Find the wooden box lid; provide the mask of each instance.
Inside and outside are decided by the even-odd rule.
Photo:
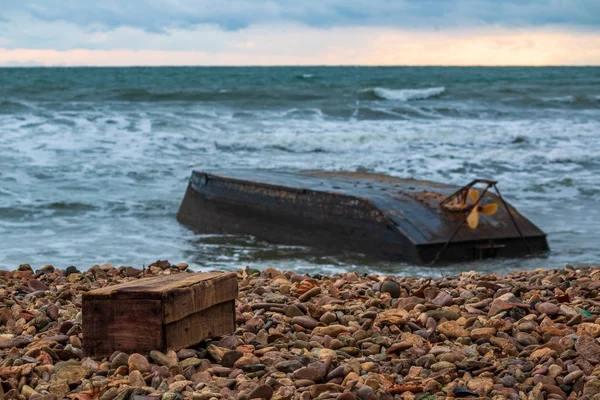
[[[130,300],[137,299],[160,300],[162,305],[162,321],[166,324],[180,320],[190,315],[201,311],[217,304],[236,299],[238,294],[237,273],[211,272],[209,273],[181,273],[138,279],[118,285],[109,286],[84,293],[82,299],[107,300]]]

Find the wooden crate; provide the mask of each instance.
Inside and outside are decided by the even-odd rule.
[[[83,293],[83,347],[85,355],[102,357],[110,355],[117,350],[127,353],[148,353],[152,350],[166,351],[171,349],[175,351],[198,343],[204,339],[229,334],[235,331],[235,318],[234,301],[237,297],[237,277],[235,273],[180,273],[136,280]]]

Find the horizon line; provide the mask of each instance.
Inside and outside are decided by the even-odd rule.
[[[0,64],[0,68],[4,69],[13,68],[31,69],[58,68],[130,68],[268,68],[272,67],[279,68],[337,68],[341,67],[368,68],[595,68],[600,67],[600,64],[559,64],[535,65],[525,64],[521,65],[505,64],[492,65],[468,64],[425,64],[421,65],[397,64],[383,64],[379,65],[367,64],[259,64],[237,65],[231,64],[215,65],[205,64],[157,65],[138,65],[134,64],[128,65],[88,65],[84,64],[80,65],[4,65]]]

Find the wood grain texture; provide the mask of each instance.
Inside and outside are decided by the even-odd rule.
[[[178,321],[167,324],[165,333],[166,345],[168,349],[176,350],[196,344],[202,339],[220,336],[231,333],[235,331],[235,320],[234,301],[227,302],[215,305],[198,313],[192,314]]]
[[[200,281],[193,285],[171,289],[165,297],[163,303],[163,322],[167,324],[172,322],[177,321],[206,309],[216,304],[231,301],[237,298],[238,289],[237,274],[231,273],[219,276],[209,280]]]
[[[155,350],[180,349],[197,343],[204,339],[233,332],[235,328],[234,300],[238,292],[237,277],[236,273],[184,273],[141,279],[88,292],[83,295],[83,317],[84,351],[86,355],[101,356],[108,356],[115,351],[146,353]]]
[[[162,309],[160,301],[139,299],[114,301],[109,299],[95,299],[87,297],[83,299],[83,323],[84,351],[86,355],[109,356],[117,349],[126,353],[137,352],[149,352],[150,350],[164,348]]]
[[[98,298],[102,297],[109,298],[147,298],[160,299],[170,290],[192,286],[200,282],[215,279],[219,281],[233,278],[234,276],[237,280],[236,273],[211,272],[209,273],[194,273],[163,275],[149,278],[136,279],[125,283],[106,287],[98,289],[85,293],[84,296],[90,296]]]

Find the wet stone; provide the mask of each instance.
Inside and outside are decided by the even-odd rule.
[[[233,367],[234,363],[243,356],[243,352],[236,350],[231,350],[223,353],[223,355],[221,359],[221,364],[226,367]]]
[[[546,314],[551,316],[555,315],[559,313],[559,307],[556,305],[552,303],[548,302],[539,302],[541,303],[537,303],[535,307],[538,312]]]
[[[143,373],[150,371],[150,364],[145,356],[140,354],[134,353],[129,356],[127,364],[130,371],[138,371]]]
[[[321,288],[319,287],[314,287],[303,294],[297,299],[301,302],[305,302],[309,300],[313,297],[319,295],[321,292]]]
[[[392,280],[386,280],[381,286],[380,291],[383,293],[389,293],[392,298],[399,298],[401,294],[401,292],[400,285],[396,282]]]
[[[309,316],[303,316],[305,315],[301,316],[293,317],[292,322],[293,324],[297,324],[303,327],[304,328],[311,330],[315,328],[318,325],[318,321],[313,318]]]
[[[261,364],[259,363],[257,364],[251,364],[245,365],[241,367],[242,371],[246,373],[251,373],[261,371],[265,369],[265,364]]]
[[[443,290],[439,292],[439,293],[432,301],[432,303],[439,307],[449,306],[453,304],[453,297],[447,292]]]
[[[318,382],[324,379],[327,372],[327,368],[324,363],[320,362],[316,362],[310,364],[295,371],[294,372],[294,377],[297,379],[303,379],[310,380],[314,382]]]
[[[186,358],[191,358],[196,356],[196,351],[192,349],[182,349],[177,352],[177,357],[181,360],[188,359]]]
[[[328,325],[336,321],[337,319],[337,315],[331,312],[326,312],[320,317],[319,321],[323,323]]]
[[[290,373],[291,373],[303,367],[302,363],[301,363],[297,360],[286,360],[288,361],[283,361],[276,364],[274,367],[283,372]]]
[[[439,320],[443,318],[447,320],[455,320],[459,319],[460,315],[457,313],[451,310],[429,310],[431,311],[427,311],[427,315],[435,319],[435,320]]]
[[[510,375],[506,375],[500,379],[500,382],[503,386],[508,387],[514,387],[518,382],[515,377],[514,377]]]
[[[129,357],[128,355],[122,352],[116,352],[118,353],[112,355],[110,360],[111,362],[111,369],[115,369],[123,365],[128,365]]]
[[[265,384],[262,384],[257,387],[249,393],[248,399],[266,399],[268,400],[272,398],[273,394],[273,389],[269,386]]]
[[[286,316],[290,317],[294,317],[303,316],[304,314],[297,306],[293,305],[288,305],[283,308],[283,310]]]
[[[238,273],[240,294],[235,304],[236,333],[164,354],[157,349],[147,354],[116,352],[107,359],[84,357],[81,318],[81,292],[139,278],[125,276],[127,268],[107,265],[90,267],[85,274],[74,272],[68,277],[59,269],[48,269],[33,275],[29,270],[0,272],[0,323],[4,330],[0,335],[2,395],[6,398],[64,398],[71,394],[106,400],[134,398],[179,399],[247,398],[300,399],[391,399],[466,398],[589,399],[600,398],[600,302],[600,269],[587,267],[531,271],[520,270],[504,275],[466,272],[434,279],[407,276],[382,277],[375,274],[337,273],[330,275],[301,275],[291,271],[241,269]],[[177,265],[162,261],[146,268],[145,275],[185,273]]]

